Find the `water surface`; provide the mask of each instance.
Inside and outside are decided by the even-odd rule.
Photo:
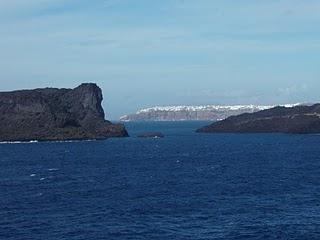
[[[206,124],[197,122],[167,123],[128,123],[127,127],[132,137],[121,139],[111,139],[104,141],[60,143],[0,144],[0,239],[47,239],[79,240],[98,239],[141,239],[145,240],[162,239],[193,239],[320,239],[320,135],[247,134],[194,134],[196,128]],[[139,139],[134,136],[143,131],[161,131],[167,136],[162,139]]]

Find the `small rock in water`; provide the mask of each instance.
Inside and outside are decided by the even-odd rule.
[[[146,133],[142,133],[137,136],[140,138],[162,138],[165,136],[160,132],[144,132]]]

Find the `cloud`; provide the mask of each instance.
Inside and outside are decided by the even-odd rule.
[[[13,43],[21,41],[21,35],[27,37],[31,44],[40,45],[53,42],[63,44],[67,47],[74,47],[78,50],[93,51],[105,50],[109,52],[127,50],[144,52],[171,53],[208,53],[212,54],[219,53],[281,53],[320,52],[320,41],[318,35],[297,35],[296,33],[315,25],[308,23],[302,26],[292,23],[293,19],[285,17],[276,18],[276,11],[267,11],[263,8],[272,10],[296,13],[300,15],[304,12],[304,21],[312,16],[316,19],[319,14],[315,13],[315,9],[320,9],[320,4],[315,1],[308,2],[292,0],[295,4],[290,4],[289,0],[264,2],[241,1],[241,4],[233,1],[223,1],[225,4],[214,4],[210,1],[205,0],[200,3],[188,0],[183,1],[165,1],[168,8],[163,20],[175,14],[171,24],[164,26],[160,24],[151,15],[150,22],[136,22],[139,17],[135,15],[139,13],[134,8],[130,14],[113,11],[108,14],[102,13],[101,9],[90,10],[90,8],[79,9],[75,12],[61,12],[53,15],[27,19],[16,24],[5,25],[1,26],[0,31],[5,38],[2,42],[7,40]],[[0,0],[0,13],[37,10],[42,12],[44,8],[51,8],[71,4],[66,0],[30,0],[26,1],[16,0]],[[92,1],[91,6],[112,6],[116,3],[122,2],[121,7],[131,6],[128,1]],[[224,13],[221,17],[225,22],[218,21],[214,24],[216,19],[210,13],[206,14],[206,9],[216,8],[228,7],[223,9]],[[200,14],[195,17],[190,17],[180,8]],[[139,1],[140,5],[151,6],[147,1]],[[246,17],[249,16],[255,19],[254,23]],[[116,24],[120,20],[125,21],[125,24]],[[294,28],[294,32],[289,30],[288,25]],[[203,24],[202,16],[207,18]],[[5,33],[10,29],[11,35]],[[245,25],[239,29],[239,24]],[[78,3],[72,6],[82,5]],[[196,27],[191,25],[196,23]]]
[[[257,103],[261,100],[260,98],[260,94],[256,92],[254,93],[247,90],[241,89],[234,89],[230,88],[229,90],[214,91],[209,89],[207,89],[199,91],[194,91],[180,92],[178,95],[180,98],[187,99],[188,102],[191,103],[191,101],[196,101],[200,102],[204,104],[217,103],[224,104],[222,103],[235,104],[242,104]]]
[[[302,84],[300,85],[294,85],[287,87],[278,89],[278,93],[281,95],[288,96],[288,97],[298,95],[305,93],[308,89],[308,88],[307,84]]]
[[[0,13],[5,16],[7,16],[11,14],[17,14],[23,12],[33,11],[38,9],[38,10],[63,4],[69,2],[66,0],[29,0],[25,1],[21,0],[0,0]]]

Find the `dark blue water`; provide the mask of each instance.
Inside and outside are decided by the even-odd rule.
[[[108,239],[143,239],[147,240],[160,239],[191,239],[320,239],[320,136],[312,135],[280,135],[272,134],[242,135],[226,134],[208,135],[196,134],[192,131],[205,123],[130,123],[127,127],[132,135],[147,130],[159,130],[166,134],[165,139],[139,139],[134,137],[93,142],[17,144],[0,144],[0,239],[42,240],[61,239],[69,240]]]

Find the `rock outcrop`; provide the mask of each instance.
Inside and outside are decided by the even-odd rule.
[[[140,138],[164,138],[164,135],[160,132],[144,132],[146,133],[142,133],[137,136]]]
[[[67,140],[78,140],[101,139],[112,137],[121,137],[128,136],[126,129],[122,124],[113,124],[105,119],[104,111],[101,105],[103,98],[101,89],[96,84],[86,83],[74,89],[63,89],[49,88],[8,92],[4,92],[0,93],[0,141],[28,141],[33,140],[44,141]]]
[[[320,104],[316,104],[311,106],[297,106],[288,108],[286,107],[278,107],[249,114],[244,114],[237,116],[230,117],[222,121],[216,122],[210,125],[197,130],[197,132],[208,133],[280,133],[309,134],[320,133]]]

